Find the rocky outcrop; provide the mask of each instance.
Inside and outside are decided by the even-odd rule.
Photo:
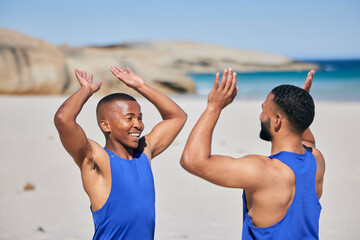
[[[107,46],[92,46],[80,48],[65,46],[57,47],[45,42],[5,29],[0,29],[0,93],[14,94],[18,93],[41,94],[69,94],[75,92],[79,87],[73,70],[77,68],[94,74],[94,80],[103,82],[100,92],[104,94],[120,91],[135,94],[131,90],[113,76],[109,69],[113,65],[132,68],[137,74],[145,79],[149,85],[167,94],[172,93],[195,93],[194,82],[186,75],[190,73],[214,73],[230,66],[237,72],[266,71],[284,71],[316,69],[317,66],[293,61],[280,55],[274,54],[234,49],[213,45],[185,42],[139,42]]]
[[[151,86],[166,94],[175,93],[180,93],[195,92],[194,82],[187,76],[185,72],[178,69],[173,69],[156,63],[155,59],[156,54],[154,51],[146,52],[136,49],[132,49],[121,47],[93,47],[79,48],[61,47],[66,57],[66,63],[69,69],[70,83],[65,93],[71,93],[80,87],[72,71],[76,68],[81,69],[94,74],[95,81],[102,81],[101,93],[122,92],[133,94],[137,94],[127,87],[120,81],[116,79],[110,71],[110,67],[115,65],[123,67],[130,67],[134,72],[140,76]]]
[[[67,73],[64,54],[59,48],[43,41],[32,38],[22,34],[5,29],[0,29],[0,93],[15,94],[62,94],[68,83]]]

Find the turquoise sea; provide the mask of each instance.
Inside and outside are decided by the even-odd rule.
[[[321,70],[316,71],[312,85],[311,94],[315,100],[346,101],[360,101],[360,60],[308,60],[304,61],[314,63],[320,66]],[[244,73],[238,73],[238,84],[239,90],[236,98],[245,99],[265,99],[268,93],[276,86],[282,84],[291,84],[301,87],[306,77],[307,73],[306,71],[302,72],[266,72]],[[210,73],[208,74],[190,74],[189,76],[194,80],[197,92],[197,95],[204,96],[208,94],[212,87],[215,75],[215,73]]]

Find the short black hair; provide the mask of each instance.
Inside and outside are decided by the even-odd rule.
[[[98,102],[96,110],[97,115],[98,117],[99,112],[99,108],[103,105],[111,102],[118,101],[135,101],[136,103],[136,99],[133,97],[127,94],[123,93],[115,93],[108,95],[104,97]]]
[[[127,94],[123,93],[115,93],[108,95],[102,98],[99,102],[97,106],[97,110],[99,107],[99,106],[105,103],[113,102],[114,101],[135,101],[137,100],[133,97]]]
[[[303,89],[292,85],[281,85],[274,88],[271,92],[274,96],[273,101],[285,115],[288,119],[293,128],[294,131],[301,134],[310,126],[314,118],[315,114],[315,107],[313,99],[309,93]]]

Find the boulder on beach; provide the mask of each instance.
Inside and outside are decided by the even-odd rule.
[[[7,29],[0,29],[0,93],[7,94],[62,94],[68,83],[68,80],[64,54],[59,48],[48,43]]]

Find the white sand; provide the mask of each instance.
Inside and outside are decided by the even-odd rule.
[[[87,197],[82,187],[78,168],[62,147],[53,123],[53,115],[66,97],[22,97],[0,96],[0,134],[1,161],[0,176],[0,239],[91,239],[93,232],[92,218]],[[221,188],[189,174],[179,166],[179,159],[187,137],[206,104],[206,98],[175,97],[176,102],[188,113],[188,121],[180,134],[171,147],[153,161],[156,192],[156,240],[188,239],[193,240],[208,239],[219,239],[224,240],[241,239],[242,219],[242,190]],[[315,120],[312,127],[319,148],[325,156],[327,164],[324,192],[321,202],[323,207],[320,222],[320,238],[329,240],[336,239],[357,239],[360,235],[359,221],[360,209],[358,205],[360,177],[360,158],[355,154],[360,147],[360,103],[343,103],[317,102]],[[259,125],[260,101],[249,101],[237,100],[223,112],[214,134],[213,152],[238,157],[251,153],[269,155],[271,145],[258,139]],[[79,121],[89,137],[103,144],[104,140],[95,120],[95,107],[100,97],[94,96],[85,106],[79,117]],[[145,100],[140,99],[146,128],[145,133],[160,120],[155,108]],[[24,191],[23,187],[28,181],[36,187],[34,191]]]

